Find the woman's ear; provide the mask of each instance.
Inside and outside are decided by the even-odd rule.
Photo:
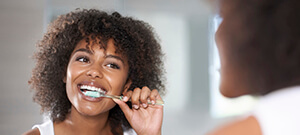
[[[67,70],[67,68],[66,66],[63,76],[63,82],[66,83],[67,73],[66,74]]]
[[[130,87],[132,83],[131,79],[127,79],[125,86],[124,84],[123,94],[127,92]]]
[[[63,82],[66,83],[66,76],[63,77]]]

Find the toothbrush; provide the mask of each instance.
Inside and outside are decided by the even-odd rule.
[[[97,98],[102,97],[111,98],[118,99],[122,100],[123,98],[123,96],[118,96],[106,94],[102,93],[98,91],[84,91],[83,94],[87,96]],[[162,100],[157,99],[155,105],[159,105],[164,106],[164,101]],[[148,104],[152,104],[152,103],[148,101]]]
[[[104,97],[109,98],[118,99],[122,100],[123,98],[123,96],[118,96],[106,94],[102,94],[101,92],[100,97]],[[156,101],[155,105],[159,105],[164,106],[164,101],[162,100],[156,99]],[[148,101],[148,104],[152,104],[152,103]]]

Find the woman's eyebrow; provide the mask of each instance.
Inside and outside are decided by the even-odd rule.
[[[93,53],[91,50],[83,48],[81,48],[77,50],[73,53],[80,52],[85,52],[90,54],[94,54]]]
[[[114,58],[121,61],[124,65],[125,64],[124,60],[120,57],[119,56],[108,54],[110,55],[106,55],[105,58]],[[79,48],[81,49],[77,49],[74,53],[79,52],[87,52],[85,53],[93,54],[93,52],[91,50],[83,48]]]
[[[125,64],[124,60],[120,57],[115,55],[106,55],[105,58],[114,58],[119,60],[124,64]]]

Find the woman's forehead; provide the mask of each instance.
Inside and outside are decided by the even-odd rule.
[[[83,49],[89,50],[91,53],[95,53],[95,51],[103,51],[105,55],[113,55],[121,57],[125,60],[127,61],[127,57],[123,54],[117,51],[117,48],[115,44],[113,39],[109,39],[105,42],[101,42],[100,39],[95,40],[93,41],[89,40],[89,41],[84,38],[85,39],[80,40],[76,46],[73,51],[73,53],[77,52],[75,51],[82,48]]]
[[[93,52],[98,49],[103,50],[106,52],[107,51],[113,53],[117,52],[116,51],[116,48],[114,44],[113,39],[110,39],[106,42],[104,42],[99,39],[92,39],[92,40],[89,38],[85,38],[81,40],[77,43],[77,44],[74,50],[74,51],[79,48],[84,48],[90,50],[92,52]]]

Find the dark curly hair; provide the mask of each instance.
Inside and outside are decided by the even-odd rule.
[[[106,44],[109,39],[113,39],[116,48],[116,52],[128,58],[129,70],[128,78],[132,79],[132,83],[129,90],[139,87],[147,86],[151,89],[157,89],[163,95],[165,90],[164,81],[164,71],[161,47],[155,34],[152,27],[148,24],[142,21],[134,19],[130,17],[123,17],[118,12],[114,12],[111,14],[94,9],[77,9],[74,11],[60,16],[53,22],[49,25],[47,33],[45,33],[43,38],[37,44],[37,50],[34,55],[34,59],[36,60],[36,65],[32,72],[32,76],[29,83],[35,91],[35,93],[33,97],[34,101],[41,105],[41,112],[49,112],[52,121],[63,121],[71,108],[71,104],[66,95],[66,85],[63,80],[71,54],[78,42],[83,39],[89,39],[86,37],[90,36],[92,40],[101,39],[101,47],[106,48]],[[125,130],[131,128],[119,106],[116,106],[110,110],[109,118],[113,133],[114,129],[118,128],[122,125]]]
[[[231,57],[239,62],[236,63],[250,73],[249,82],[247,83],[252,83],[251,87],[253,90],[250,94],[264,95],[278,89],[300,84],[300,33],[300,0],[220,0],[220,15],[229,22],[224,30],[228,34],[224,35],[228,44],[227,48],[230,48],[232,53]]]

